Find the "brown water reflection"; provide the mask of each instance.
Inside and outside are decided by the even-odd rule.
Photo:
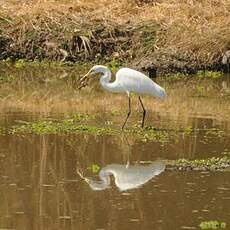
[[[137,161],[157,159],[160,155],[150,154],[148,150],[144,150],[133,145],[123,150],[119,141],[110,137],[68,136],[37,136],[26,136],[7,136],[1,137],[0,174],[1,212],[0,223],[0,228],[27,229],[149,229],[182,229],[188,227],[198,228],[199,223],[206,220],[219,220],[229,223],[230,217],[230,190],[229,173],[219,172],[176,172],[166,171],[148,181],[139,188],[129,190],[122,192],[118,189],[114,181],[110,184],[110,188],[102,191],[93,191],[87,183],[78,175],[77,171],[81,170],[87,178],[99,179],[87,168],[94,163],[102,167],[112,164],[126,165],[128,159],[131,166],[138,165]]]

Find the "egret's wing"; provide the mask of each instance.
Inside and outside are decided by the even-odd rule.
[[[157,160],[148,166],[150,170],[154,173],[154,176],[156,176],[163,172],[164,171],[166,166],[165,165],[162,161],[158,160]]]
[[[164,89],[148,77],[142,73],[132,69],[128,68],[122,68],[117,72],[116,77],[117,81],[124,87],[124,89],[130,92],[135,92],[141,94],[147,94],[162,98],[165,97],[166,94]]]

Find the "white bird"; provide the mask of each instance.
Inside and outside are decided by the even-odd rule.
[[[143,110],[142,124],[142,128],[144,127],[144,123],[145,119],[146,111],[140,96],[140,94],[146,94],[160,98],[166,98],[166,93],[164,89],[144,74],[138,71],[128,68],[122,68],[117,71],[115,81],[110,82],[111,78],[111,72],[108,67],[101,65],[94,65],[89,71],[83,78],[81,78],[82,85],[89,75],[93,75],[97,73],[101,73],[102,75],[100,79],[100,83],[103,88],[111,92],[115,92],[119,93],[123,92],[127,93],[128,97],[128,111],[127,116],[122,126],[122,131],[125,126],[128,119],[131,113],[131,97],[130,99],[131,92],[137,93],[141,106]]]
[[[87,178],[82,175],[82,173],[78,172],[79,176],[86,181],[87,184],[94,190],[103,190],[109,187],[110,187],[110,175],[113,175],[115,180],[115,184],[121,192],[122,191],[137,188],[143,185],[156,176],[162,173],[165,169],[165,164],[161,161],[157,160],[149,165],[131,165],[127,167],[127,165],[115,164],[111,164],[104,167],[100,170],[99,175],[100,180],[94,180]]]

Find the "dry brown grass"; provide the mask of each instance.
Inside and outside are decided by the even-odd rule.
[[[218,58],[219,54],[224,52],[230,48],[230,2],[226,0],[216,1],[217,0],[189,1],[174,1],[167,1],[154,7],[152,13],[146,8],[146,14],[148,18],[161,23],[162,27],[159,38],[158,46],[170,49],[174,52],[177,52],[186,56],[191,56],[191,58],[208,64],[209,61]]]
[[[199,1],[193,0],[164,0],[153,1],[155,4],[149,4],[138,7],[135,0],[119,0],[115,3],[111,0],[64,0],[60,1],[56,0],[51,1],[45,0],[26,0],[22,1],[16,0],[0,0],[0,7],[1,17],[9,21],[8,23],[0,24],[5,35],[13,38],[18,45],[25,38],[25,34],[32,29],[38,34],[45,31],[47,35],[43,42],[52,41],[56,42],[59,39],[69,38],[78,30],[90,31],[96,24],[102,24],[107,27],[112,27],[115,25],[123,25],[128,23],[133,26],[145,23],[159,24],[156,39],[154,43],[154,50],[168,54],[175,55],[179,58],[184,58],[207,65],[217,61],[226,50],[230,49],[230,0],[203,0]]]

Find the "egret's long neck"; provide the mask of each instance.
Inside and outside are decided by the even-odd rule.
[[[105,68],[100,71],[103,74],[100,79],[100,83],[104,89],[105,89],[112,92],[117,92],[117,85],[116,81],[112,82],[110,82],[111,78],[111,71],[107,68]]]
[[[102,169],[99,174],[99,176],[101,180],[106,187],[108,187],[110,183],[110,175],[109,177],[110,173],[105,170]]]

